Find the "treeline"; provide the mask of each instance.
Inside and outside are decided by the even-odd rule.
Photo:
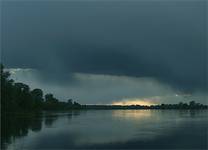
[[[202,105],[204,104],[197,103],[194,101],[190,101],[189,104],[180,102],[181,103],[175,104],[169,104],[153,105],[148,106],[136,105],[124,105],[126,106],[122,105],[83,105],[82,108],[89,109],[208,109],[208,106],[206,105]]]
[[[177,104],[165,104],[150,106],[148,107],[155,109],[208,109],[208,106],[206,105],[202,105],[204,104],[197,103],[194,101],[190,101],[189,104],[181,102]]]
[[[25,111],[29,111],[50,110],[60,110],[73,109],[77,109],[81,107],[81,105],[74,101],[73,103],[72,99],[69,99],[68,102],[62,102],[53,96],[53,94],[48,94],[44,95],[43,91],[40,89],[36,89],[30,90],[29,86],[23,83],[17,83],[13,81],[15,80],[8,78],[10,77],[10,73],[9,72],[4,70],[4,67],[1,63],[1,70],[0,74],[1,80],[1,112],[8,112]]]
[[[1,63],[1,70],[0,74],[1,80],[1,112],[9,112],[30,111],[51,110],[59,110],[80,109],[208,109],[208,106],[198,103],[194,102],[196,101],[191,101],[189,104],[180,102],[179,104],[169,104],[153,105],[149,106],[133,105],[128,106],[118,105],[81,105],[75,101],[71,99],[70,99],[66,102],[60,101],[51,94],[46,94],[44,95],[43,91],[40,89],[35,89],[31,90],[29,86],[23,83],[17,83],[13,81],[15,80],[8,78],[10,77],[10,73],[9,72],[4,70],[4,67]]]

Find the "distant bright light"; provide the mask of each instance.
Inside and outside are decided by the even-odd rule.
[[[141,105],[146,106],[155,105],[156,103],[152,101],[154,100],[150,99],[124,99],[126,100],[112,102],[112,105],[125,105],[123,106],[128,105]]]

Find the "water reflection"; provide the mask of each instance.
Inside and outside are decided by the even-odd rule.
[[[153,115],[151,113],[153,112],[150,110],[141,110],[143,111],[139,110],[115,110],[117,111],[113,111],[112,115],[117,118],[117,117],[125,119],[131,119],[136,120],[143,119],[147,119]]]
[[[23,137],[28,135],[29,130],[30,130],[34,132],[38,132],[41,130],[42,126],[42,118],[41,114],[34,114],[31,116],[32,115],[23,116],[20,114],[16,116],[14,115],[6,115],[8,116],[2,115],[1,118],[1,148],[5,149],[8,144],[16,142],[15,141],[15,139]]]
[[[101,149],[115,149],[140,148],[145,149],[190,148],[197,149],[202,148],[207,149],[207,136],[208,116],[207,111],[196,111],[158,110],[100,110],[96,111],[90,110],[92,111],[76,111],[57,113],[59,112],[44,112],[40,114],[34,114],[31,116],[21,116],[21,115],[2,117],[2,127],[1,140],[3,149],[70,149],[83,148],[94,149],[92,148]]]

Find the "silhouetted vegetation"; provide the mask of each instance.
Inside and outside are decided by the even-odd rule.
[[[76,102],[73,102],[71,98],[70,101],[66,102],[62,102],[57,99],[52,95],[54,94],[46,94],[44,97],[43,91],[40,89],[36,89],[30,90],[29,86],[23,83],[17,83],[13,81],[15,80],[10,79],[10,74],[9,72],[4,70],[4,67],[1,63],[1,112],[15,112],[26,111],[30,111],[35,112],[33,111],[48,110],[60,110],[73,109],[77,109],[82,108],[80,104]]]
[[[45,110],[49,111],[60,110],[65,110],[82,109],[86,110],[91,109],[181,109],[181,110],[185,109],[193,111],[196,109],[208,109],[208,106],[192,101],[189,104],[181,102],[177,104],[165,104],[148,106],[134,105],[125,106],[121,105],[82,105],[70,99],[66,102],[59,101],[53,94],[49,93],[44,95],[43,91],[38,88],[31,90],[29,86],[23,83],[19,83],[9,78],[11,73],[4,71],[3,65],[1,65],[1,75],[0,73],[1,81],[1,144],[1,148],[6,150],[7,145],[17,138],[26,136],[30,130],[36,132],[40,131],[42,126],[43,118],[46,114],[44,121],[46,127],[50,127],[57,118],[58,117],[54,114],[51,116],[50,111],[48,115],[41,111]],[[72,116],[71,112],[68,116],[69,120]],[[18,114],[13,115],[14,113],[18,112]],[[76,112],[72,115],[76,116]],[[24,113],[26,112],[33,112],[31,113]]]
[[[191,101],[189,104],[180,102],[179,104],[169,104],[153,105],[148,106],[136,105],[124,105],[126,106],[122,105],[83,105],[82,108],[85,109],[208,109],[208,106],[206,105],[205,105],[198,103],[194,102],[196,101]]]
[[[81,105],[71,99],[70,99],[66,102],[60,101],[56,98],[51,93],[47,94],[44,97],[43,91],[40,89],[36,89],[30,90],[29,86],[23,83],[15,83],[14,80],[13,80],[9,78],[10,74],[9,72],[5,71],[3,65],[1,65],[1,112],[9,112],[30,111],[35,112],[33,111],[48,110],[59,110],[80,109],[208,109],[208,106],[198,103],[194,102],[196,101],[191,101],[189,104],[180,102],[179,104],[169,104],[153,105],[149,106],[133,105],[128,106],[118,105]]]

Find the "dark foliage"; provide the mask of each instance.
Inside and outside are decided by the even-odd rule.
[[[189,104],[180,102],[179,104],[169,104],[153,105],[149,106],[133,105],[128,106],[116,105],[81,105],[71,99],[70,99],[66,102],[62,102],[57,99],[52,95],[54,94],[46,94],[44,97],[43,91],[40,89],[36,89],[30,90],[29,86],[23,83],[15,83],[14,80],[13,80],[9,78],[10,74],[9,72],[5,71],[3,66],[1,63],[1,112],[9,112],[26,111],[30,111],[35,112],[33,111],[48,110],[58,110],[79,109],[208,109],[208,106],[198,103],[194,102],[196,101],[191,101]]]
[[[195,101],[191,101],[189,104],[180,102],[179,104],[169,104],[153,105],[148,106],[136,105],[125,105],[127,106],[121,105],[82,105],[82,108],[89,109],[208,109],[208,106],[206,105],[201,104],[199,103],[195,103]]]
[[[46,94],[44,98],[43,90],[39,89],[35,89],[31,90],[29,86],[23,83],[15,83],[14,80],[10,79],[10,73],[4,70],[4,67],[1,63],[1,75],[0,73],[1,81],[1,113],[8,112],[31,111],[34,112],[34,111],[47,110],[58,110],[75,109],[82,108],[80,104],[76,102],[73,102],[71,98],[70,101],[66,102],[62,102],[57,99],[52,95],[54,94]]]

